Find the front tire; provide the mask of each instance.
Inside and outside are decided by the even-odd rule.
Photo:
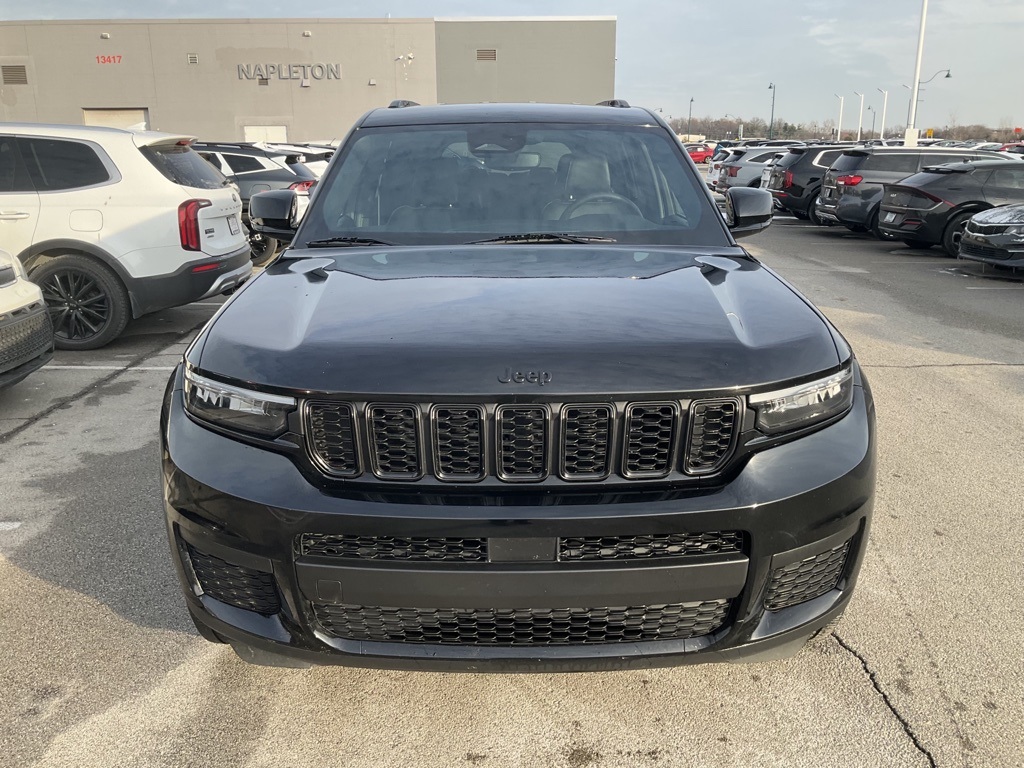
[[[130,317],[130,303],[126,289],[116,274],[103,264],[80,254],[67,254],[50,260],[31,273],[31,280],[41,287],[54,330],[55,347],[67,350],[90,350],[105,346],[122,334]]]

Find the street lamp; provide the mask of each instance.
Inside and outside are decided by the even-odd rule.
[[[691,141],[691,129],[692,111],[694,100],[693,96],[689,101],[689,109],[687,125],[687,141]]]
[[[908,129],[912,126],[912,120],[916,122],[917,105],[923,100],[919,91],[925,90],[919,86],[932,82],[938,75],[945,73],[944,79],[951,79],[951,69],[942,69],[926,80],[918,81],[916,90],[907,85],[901,83],[901,86],[911,91],[911,100],[908,104],[908,114],[907,121]],[[916,100],[914,100],[914,94],[916,91]]]
[[[860,96],[860,107],[858,121],[858,127],[856,139],[856,142],[860,143],[862,133],[864,102],[864,93],[854,92],[854,95]]]
[[[768,87],[772,92],[772,97],[771,114],[768,138],[770,141],[773,137],[774,114],[776,93],[776,87],[772,81]]]
[[[842,141],[841,137],[843,113],[845,97],[838,94],[834,94],[839,100],[840,105],[839,108],[839,117],[837,125],[837,130],[836,137],[837,141]]]
[[[875,120],[877,116],[877,111],[869,104],[867,108],[872,114],[872,124],[871,131],[869,137],[873,135],[875,131]]]
[[[879,140],[883,139],[884,135],[887,105],[888,91],[880,88],[876,88],[879,92],[883,93],[884,97],[883,102],[883,106],[881,122],[881,127],[879,133]]]
[[[730,118],[736,120],[738,125],[737,136],[738,140],[742,140],[743,137],[742,132],[743,125],[740,118],[737,117],[726,112],[725,117]]]

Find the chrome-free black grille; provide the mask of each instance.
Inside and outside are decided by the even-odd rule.
[[[610,406],[602,405],[581,405],[579,406],[566,406],[562,411],[561,451],[562,475],[567,479],[598,479],[609,475],[609,452],[612,414]]]
[[[835,587],[843,573],[850,544],[849,540],[844,543],[826,551],[791,564],[773,571],[765,599],[765,607],[769,610],[777,610],[808,601],[829,592]]]
[[[966,231],[977,234],[984,235],[997,235],[1005,233],[1009,225],[1004,224],[992,225],[980,224],[969,219],[966,224]]]
[[[693,638],[711,634],[721,627],[727,618],[730,600],[722,600],[665,605],[595,608],[473,609],[454,608],[446,609],[402,608],[314,603],[313,607],[316,618],[324,632],[336,638],[367,641],[474,646],[553,646],[621,643]]]
[[[547,473],[548,460],[547,436],[548,413],[546,408],[537,406],[502,406],[497,411],[499,455],[498,475],[503,479],[513,481],[542,479]]]
[[[365,560],[475,562],[487,561],[488,556],[487,539],[483,538],[369,536],[338,534],[307,534],[299,536],[299,550],[302,555]]]
[[[414,406],[380,405],[369,407],[369,423],[371,443],[371,462],[377,475],[383,478],[410,479],[420,476],[421,472],[417,411]]]
[[[357,456],[353,415],[351,407],[347,404],[325,403],[309,403],[307,412],[308,436],[313,452],[330,472],[340,475],[356,475],[359,471],[359,464]]]
[[[1009,259],[1010,255],[1009,251],[987,246],[978,245],[968,240],[961,240],[960,247],[960,255],[976,256],[982,258],[997,259],[1002,260]]]
[[[31,314],[12,313],[12,318],[0,324],[0,372],[8,371],[35,359],[51,348],[53,340],[52,326],[47,311],[41,307]]]
[[[482,478],[484,469],[483,414],[482,408],[478,406],[435,406],[433,413],[433,437],[436,474],[443,479],[454,479],[475,480]]]
[[[626,475],[632,477],[654,477],[667,475],[671,468],[671,461],[676,435],[678,407],[675,403],[653,403],[651,404],[633,404],[628,407],[626,413],[626,441],[624,461]]]
[[[659,479],[674,474],[699,475],[720,472],[734,452],[742,420],[741,400],[728,398],[715,400],[617,403],[518,404],[342,403],[314,400],[305,405],[305,430],[308,449],[321,471],[340,477],[357,477],[366,472],[385,480],[417,480],[426,475],[448,483],[472,483],[491,477],[506,482],[540,482],[552,476],[568,482],[596,482],[615,476],[629,480]]]
[[[742,553],[744,535],[739,531],[714,531],[699,533],[573,537],[559,538],[559,560],[564,561],[627,560],[718,554]]]
[[[202,552],[191,545],[186,545],[193,570],[204,593],[215,599],[242,609],[268,615],[276,613],[280,610],[280,603],[272,574],[233,564],[211,555]]]
[[[720,401],[702,401],[695,404],[692,409],[690,435],[685,459],[686,471],[696,474],[708,473],[717,470],[730,454],[734,439],[737,435],[738,400],[722,400]]]

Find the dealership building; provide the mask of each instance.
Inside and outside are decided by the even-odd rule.
[[[147,127],[196,135],[206,140],[316,141],[341,138],[360,114],[400,98],[420,103],[525,102],[595,103],[614,97],[616,19],[612,17],[516,17],[512,18],[165,20],[69,21],[0,21],[0,121]]]

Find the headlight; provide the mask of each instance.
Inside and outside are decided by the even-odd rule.
[[[290,397],[267,394],[244,389],[212,380],[185,369],[185,407],[188,412],[199,419],[234,430],[272,437],[280,434],[286,430],[288,414],[296,409],[296,400]]]
[[[6,285],[13,282],[18,277],[25,279],[26,276],[24,268],[19,259],[0,249],[0,285]]]
[[[852,369],[848,368],[840,372],[813,382],[777,391],[749,396],[749,404],[757,413],[757,427],[763,432],[771,434],[803,428],[828,419],[843,413],[851,407],[853,396],[853,378]]]

